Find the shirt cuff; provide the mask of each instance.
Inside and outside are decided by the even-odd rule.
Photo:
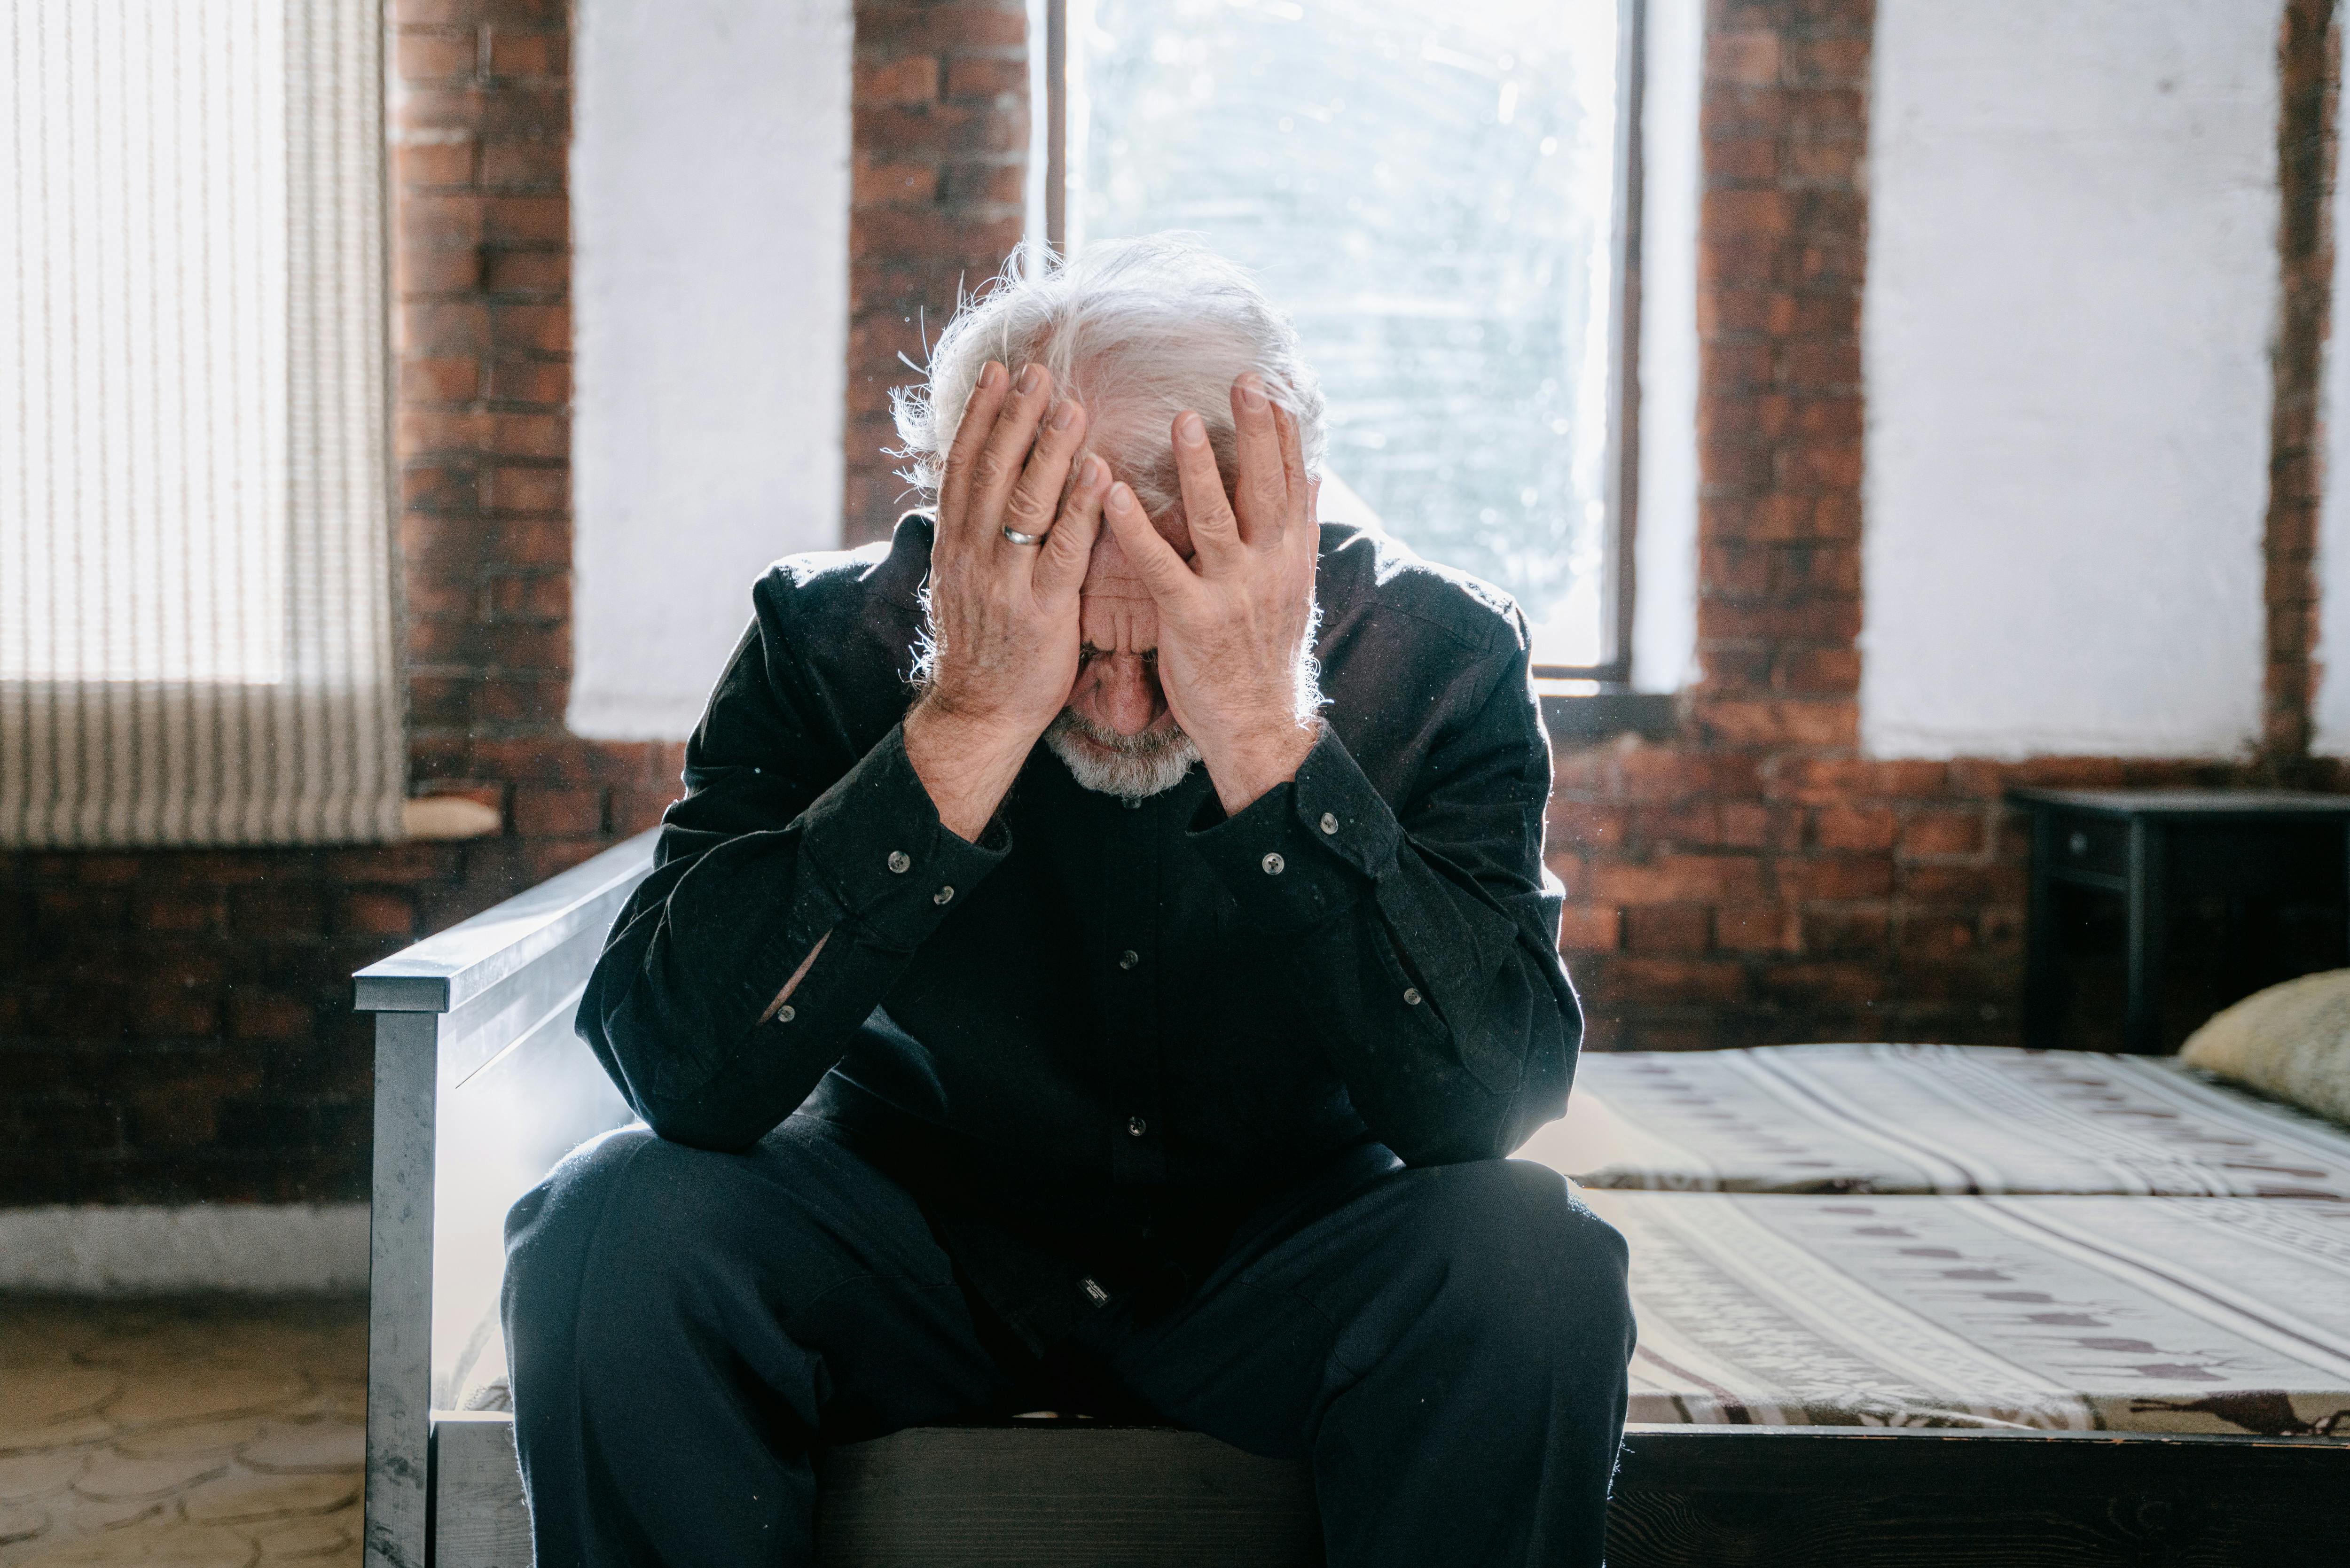
[[[1222,817],[1211,792],[1188,833],[1189,841],[1221,878],[1250,922],[1274,931],[1301,929],[1318,923],[1347,907],[1393,866],[1402,832],[1390,808],[1326,724],[1293,780],[1277,785],[1233,816]]]
[[[968,843],[942,824],[932,800],[904,752],[902,727],[895,727],[867,756],[806,808],[803,817],[803,851],[847,912],[869,928],[889,947],[910,951],[1011,852],[1010,835],[998,819],[992,821],[979,844]]]

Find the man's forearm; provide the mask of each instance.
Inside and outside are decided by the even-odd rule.
[[[967,715],[927,699],[910,711],[903,727],[907,757],[930,796],[944,826],[967,842],[977,843],[1036,742],[1036,735],[1023,736],[996,722]]]

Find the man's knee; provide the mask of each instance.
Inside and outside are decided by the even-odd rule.
[[[640,1125],[606,1134],[576,1150],[510,1210],[505,1224],[508,1313],[546,1309],[567,1313],[586,1306],[633,1315],[670,1299],[691,1283],[698,1267],[722,1256],[727,1189],[737,1179],[740,1157],[707,1153],[661,1139]]]
[[[1619,1346],[1627,1357],[1633,1336],[1627,1285],[1627,1250],[1621,1234],[1576,1199],[1562,1177],[1544,1167],[1519,1160],[1492,1160],[1445,1168],[1444,1180],[1431,1185],[1421,1231],[1441,1247],[1452,1284],[1446,1302],[1463,1327],[1482,1338],[1519,1343],[1529,1355],[1563,1342],[1594,1349]]]

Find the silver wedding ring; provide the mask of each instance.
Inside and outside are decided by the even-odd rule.
[[[1046,535],[1041,534],[1032,535],[1017,531],[1007,525],[1003,527],[1001,531],[1004,538],[1014,545],[1025,546],[1041,545]]]

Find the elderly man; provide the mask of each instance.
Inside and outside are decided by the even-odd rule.
[[[903,519],[888,546],[785,560],[754,587],[755,618],[709,702],[650,875],[618,921],[580,1008],[579,1027],[644,1122],[578,1151],[513,1211],[504,1312],[539,1563],[798,1564],[811,1561],[812,1446],[1039,1406],[1180,1422],[1257,1453],[1308,1460],[1333,1565],[1597,1563],[1631,1348],[1623,1243],[1547,1169],[1503,1158],[1564,1106],[1581,1031],[1540,860],[1549,770],[1521,614],[1503,595],[1369,533],[1315,523],[1322,401],[1290,327],[1243,274],[1192,243],[1166,238],[1097,247],[1060,271],[1000,282],[951,323],[899,423],[934,507]]]

